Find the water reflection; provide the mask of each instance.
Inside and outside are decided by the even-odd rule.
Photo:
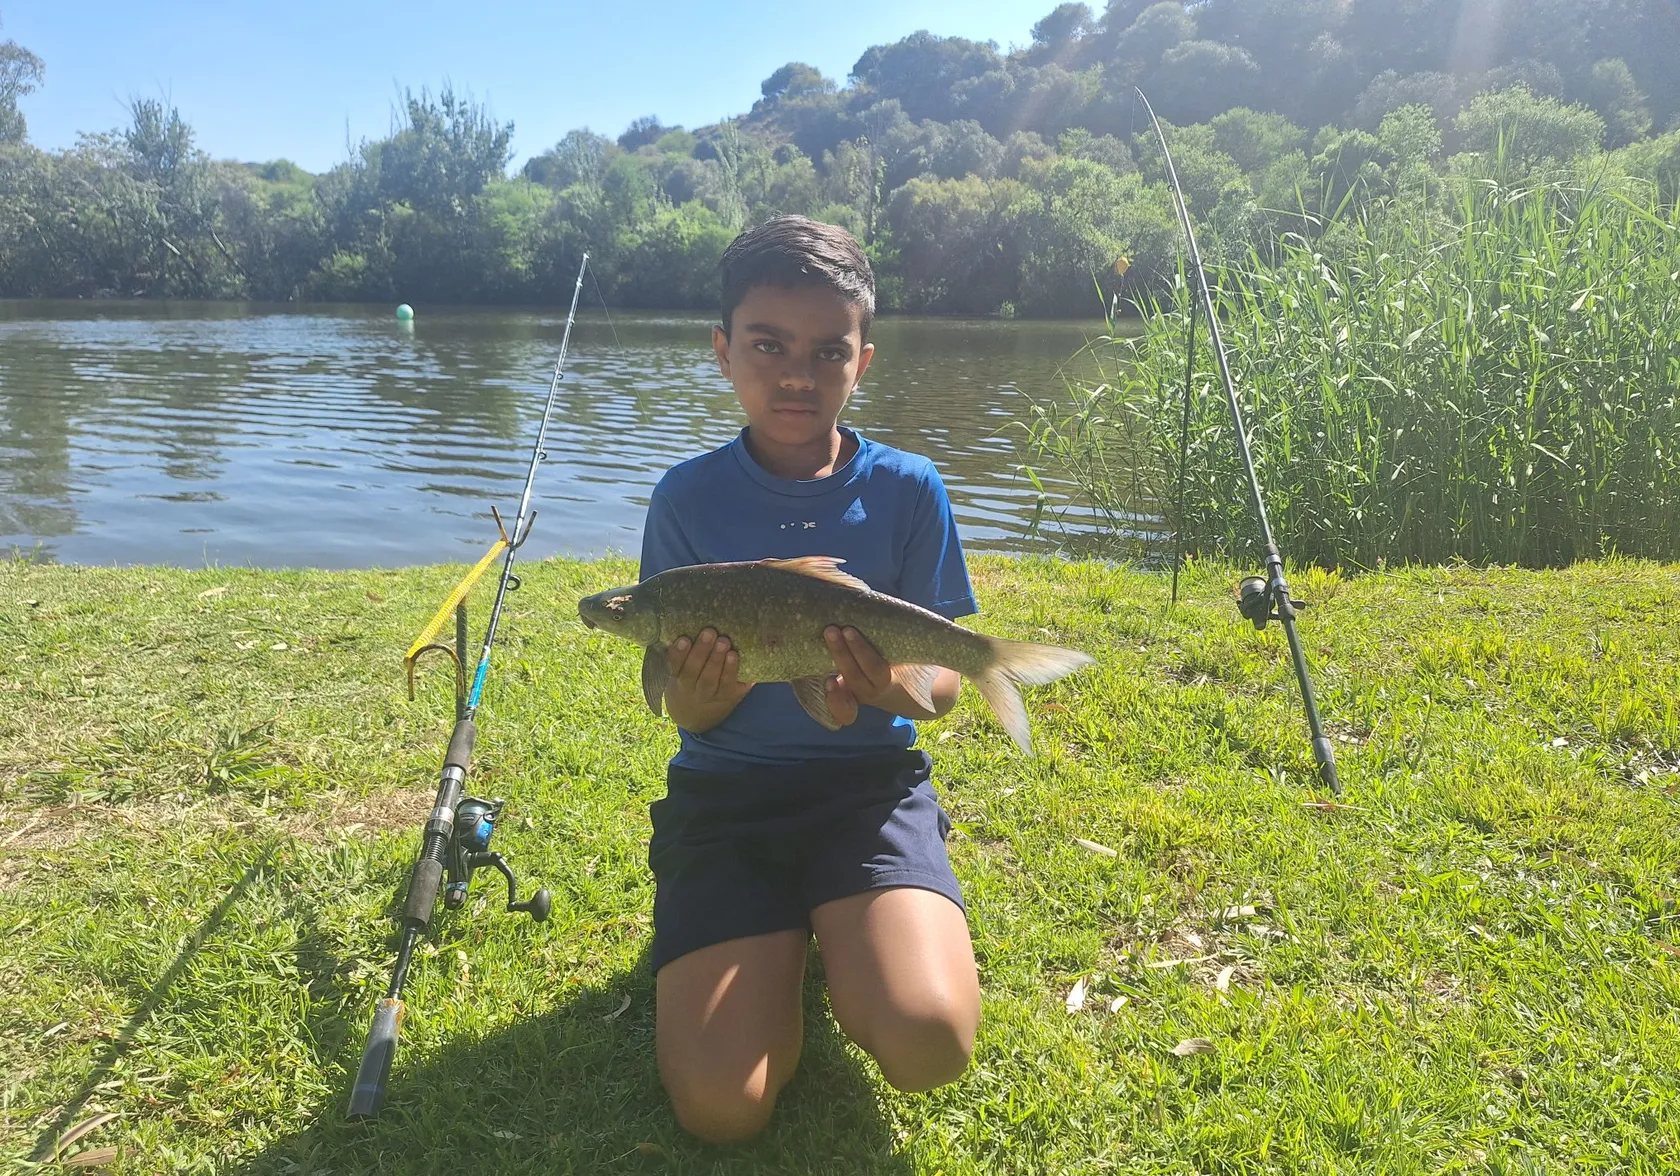
[[[0,546],[36,547],[66,562],[214,562],[260,566],[388,566],[472,557],[494,534],[488,507],[514,510],[565,315],[547,311],[425,310],[408,326],[363,306],[282,307],[244,304],[0,303]],[[537,489],[538,519],[527,554],[634,552],[649,489],[668,465],[731,438],[742,423],[732,392],[716,371],[704,315],[614,313],[610,324],[598,309],[579,318]],[[1022,390],[1041,397],[1061,387],[1058,371],[1097,325],[890,319],[877,321],[875,362],[845,419],[874,437],[933,456],[949,485],[964,538],[974,550],[1029,550],[1044,545],[1028,533],[1036,494],[1020,474],[1013,423],[1024,411]]]

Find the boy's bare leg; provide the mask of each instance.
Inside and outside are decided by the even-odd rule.
[[[968,927],[962,910],[948,898],[927,889],[903,887],[865,892],[815,907],[810,917],[821,949],[834,1016],[848,1036],[875,1058],[888,1082],[902,1091],[924,1091],[955,1080],[967,1066],[980,1016],[980,991]]]
[[[802,1043],[801,995],[808,934],[801,929],[729,940],[681,956],[661,968],[657,976],[657,1054],[661,1077],[679,1123],[690,1133],[711,1143],[739,1142],[759,1133],[768,1123],[778,1093],[794,1074]]]

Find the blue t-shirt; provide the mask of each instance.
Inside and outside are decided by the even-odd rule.
[[[850,461],[827,477],[809,480],[782,479],[767,472],[750,456],[743,431],[729,444],[675,466],[664,475],[650,496],[639,575],[643,580],[669,568],[705,563],[828,555],[845,560],[842,570],[878,590],[955,619],[977,611],[948,495],[933,462],[842,429],[858,446]],[[681,744],[672,764],[707,771],[729,771],[752,765],[780,764],[909,748],[917,736],[911,720],[863,705],[855,722],[833,733],[805,713],[787,683],[761,683],[753,687],[725,720],[701,734],[679,728]]]

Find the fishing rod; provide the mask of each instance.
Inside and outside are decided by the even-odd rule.
[[[1205,313],[1217,366],[1225,389],[1237,446],[1245,471],[1266,560],[1267,575],[1243,577],[1237,587],[1239,612],[1260,631],[1271,621],[1279,621],[1285,630],[1309,725],[1314,756],[1322,782],[1339,798],[1341,790],[1332,746],[1324,731],[1306,658],[1295,623],[1298,611],[1307,607],[1307,602],[1292,599],[1285,575],[1283,560],[1270,528],[1221,334],[1219,321],[1186,204],[1162,126],[1146,96],[1138,86],[1134,88],[1150,117],[1161,146],[1177,212],[1186,238],[1201,311]],[[1184,468],[1188,447],[1188,432],[1197,304],[1191,305],[1179,478],[1179,530],[1182,534]],[[1173,601],[1176,605],[1179,556],[1175,552]]]
[[[517,551],[529,536],[537,512],[530,506],[537,467],[548,456],[543,447],[565,362],[588,257],[584,253],[511,537],[494,507],[490,508],[501,536],[480,561],[456,587],[405,655],[410,699],[414,696],[414,671],[420,656],[431,649],[448,654],[454,660],[456,720],[444,759],[433,809],[425,826],[421,849],[410,874],[399,951],[385,996],[378,1001],[350,1099],[348,1119],[373,1119],[381,1108],[404,1014],[401,994],[415,945],[429,927],[440,885],[446,910],[464,906],[475,870],[489,866],[504,876],[507,887],[506,911],[527,913],[538,922],[546,922],[553,903],[548,889],[539,889],[530,900],[517,901],[517,882],[509,864],[488,846],[504,802],[462,795],[476,737],[476,717],[506,596],[520,587],[520,579],[512,571]],[[500,553],[503,557],[500,580],[469,689],[463,659],[469,642],[465,597]],[[432,641],[452,612],[456,623],[455,648]]]

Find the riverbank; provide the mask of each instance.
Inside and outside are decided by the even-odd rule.
[[[923,734],[954,829],[950,851],[968,897],[987,1005],[974,1063],[959,1084],[923,1097],[896,1095],[827,1022],[820,983],[808,986],[807,1055],[765,1139],[722,1153],[687,1142],[664,1109],[654,1065],[646,811],[675,738],[638,700],[635,649],[581,629],[575,598],[634,575],[630,563],[532,562],[505,621],[482,712],[474,788],[510,800],[497,848],[555,900],[548,925],[499,913],[498,888],[482,878],[471,910],[443,919],[410,978],[410,1013],[384,1120],[351,1130],[340,1121],[347,1085],[392,955],[391,913],[429,805],[450,716],[445,663],[430,662],[410,703],[400,655],[462,569],[347,572],[121,569],[0,563],[0,981],[6,1000],[4,1146],[9,1168],[70,1125],[114,1113],[68,1150],[119,1149],[118,1171],[1130,1172],[1438,1172],[1549,1168],[1657,1174],[1680,1147],[1680,623],[1680,566],[1604,561],[1553,572],[1429,568],[1343,579],[1303,571],[1304,637],[1347,787],[1344,808],[1320,804],[1282,633],[1239,625],[1225,569],[1193,570],[1185,603],[1168,615],[1165,579],[1079,563],[978,559],[979,628],[1086,647],[1099,666],[1027,696],[1039,757],[1021,760],[973,691]]]

